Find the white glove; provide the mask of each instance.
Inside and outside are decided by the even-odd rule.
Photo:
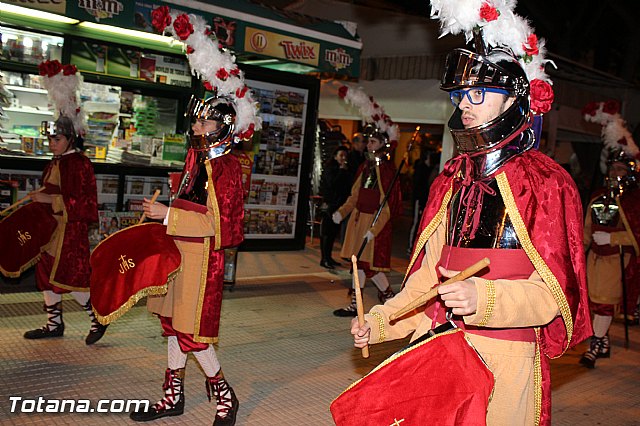
[[[333,213],[332,218],[332,219],[335,224],[339,224],[342,220],[343,219],[341,215],[338,211],[337,211]]]
[[[611,234],[606,232],[598,231],[597,231],[593,233],[592,237],[594,242],[598,245],[610,245],[611,241]]]
[[[370,230],[365,234],[365,238],[366,238],[368,242],[372,240],[373,238],[374,240],[374,235]]]

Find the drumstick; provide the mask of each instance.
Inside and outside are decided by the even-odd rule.
[[[153,204],[156,200],[160,194],[160,189],[156,189],[155,193],[153,195],[151,201],[150,199],[150,204]],[[143,213],[138,223],[138,224],[142,224],[144,221],[146,217],[145,213]]]
[[[363,304],[361,290],[359,282],[357,263],[357,258],[353,254],[351,258],[353,266],[354,287],[356,302],[356,306],[359,328],[365,325]],[[369,353],[368,346],[366,346],[361,349],[363,358],[369,358]]]
[[[407,313],[421,306],[438,295],[438,285],[414,300],[401,309],[389,316],[389,320],[393,321],[401,317]],[[490,264],[490,260],[486,257],[478,262],[470,266],[453,277],[440,284],[440,286],[448,285],[458,281],[464,280],[470,277]]]
[[[21,204],[31,198],[30,195],[26,195],[26,196],[22,198],[10,206],[0,212],[0,216],[4,215],[6,213],[15,207],[19,206]],[[32,192],[38,192],[42,191],[45,187],[42,187]]]

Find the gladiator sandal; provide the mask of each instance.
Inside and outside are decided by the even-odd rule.
[[[640,305],[637,305],[635,309],[634,308],[633,316],[632,320],[631,320],[629,325],[639,325],[640,323]]]
[[[333,312],[334,315],[340,317],[357,317],[356,298],[354,289],[350,289],[348,294],[351,298],[351,303],[347,307],[335,310]]]
[[[89,333],[85,340],[86,345],[91,345],[95,343],[101,339],[106,331],[108,325],[102,325],[97,319],[93,311],[90,299],[89,299],[86,304],[82,306],[84,310],[88,313],[91,321],[91,325]]]
[[[216,400],[216,413],[213,426],[233,426],[236,422],[236,417],[239,406],[239,402],[233,390],[224,377],[220,370],[214,377],[208,377],[205,382],[208,399],[211,401],[212,393]]]
[[[379,301],[383,304],[388,300],[394,297],[395,295],[390,285],[384,292],[378,290],[378,297]]]
[[[36,339],[56,337],[62,337],[63,335],[65,326],[62,317],[62,302],[60,301],[50,306],[44,304],[44,310],[47,314],[47,323],[41,328],[25,332],[24,338],[29,339]]]
[[[165,380],[163,386],[164,394],[163,398],[150,407],[145,407],[144,411],[135,411],[130,413],[130,418],[135,421],[142,422],[149,421],[168,416],[177,416],[183,414],[185,401],[184,390],[184,384],[185,368],[176,369],[174,370],[167,368],[165,372]]]
[[[610,353],[609,338],[607,334],[603,337],[599,338],[595,336],[592,336],[590,344],[590,348],[585,352],[580,360],[580,363],[591,369],[595,368],[595,363],[598,358],[606,358],[610,357]]]

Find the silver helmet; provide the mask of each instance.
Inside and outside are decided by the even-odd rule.
[[[447,55],[444,73],[441,82],[441,89],[449,92],[452,100],[456,108],[449,121],[449,126],[459,152],[471,154],[489,150],[509,136],[517,132],[521,132],[526,126],[530,118],[529,89],[529,82],[523,69],[511,51],[504,48],[495,48],[485,55],[462,49],[455,49]],[[472,128],[465,129],[461,119],[462,111],[457,106],[462,96],[469,95],[462,90],[475,87],[488,89],[516,99],[509,108],[496,118],[488,122]],[[531,145],[535,142],[531,139]]]
[[[234,135],[236,116],[236,111],[233,103],[229,98],[216,96],[205,99],[201,99],[194,97],[191,98],[185,115],[189,117],[190,123],[193,124],[198,120],[209,120],[216,121],[218,124],[216,129],[201,135],[195,135],[191,128],[189,132],[189,137],[190,147],[204,152],[207,159],[212,159],[227,154],[231,149],[234,142]]]
[[[41,121],[40,131],[41,135],[49,137],[54,137],[58,135],[62,135],[66,137],[71,146],[75,147],[77,137],[73,122],[68,116],[61,116],[55,121]]]

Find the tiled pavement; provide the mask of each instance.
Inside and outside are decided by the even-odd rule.
[[[329,273],[318,266],[317,244],[301,252],[240,253],[237,285],[233,292],[225,292],[220,341],[217,351],[226,375],[241,400],[237,425],[331,425],[329,403],[349,384],[360,377],[406,342],[394,342],[371,347],[371,357],[365,361],[351,345],[347,319],[333,317],[331,311],[347,302],[345,289],[349,283],[346,268],[337,273]],[[77,425],[134,424],[125,413],[97,414],[10,413],[9,396],[54,399],[90,399],[94,404],[100,399],[156,399],[160,396],[166,359],[166,342],[159,334],[159,323],[141,306],[136,307],[110,327],[102,341],[88,348],[83,340],[90,325],[85,315],[69,297],[64,301],[66,330],[64,338],[29,342],[21,337],[24,331],[42,325],[44,318],[40,293],[14,293],[0,295],[0,425]],[[599,360],[596,370],[587,370],[577,364],[586,342],[552,363],[553,425],[640,425],[640,328],[631,328],[631,349],[622,349],[623,327],[615,322],[612,329],[613,355],[611,359]],[[153,425],[186,424],[211,424],[213,404],[207,402],[203,375],[194,359],[190,357],[187,366],[185,415],[158,420]],[[391,282],[396,289],[399,285],[406,259],[394,258]],[[369,285],[365,290],[365,305],[370,306],[375,300],[375,290]]]

